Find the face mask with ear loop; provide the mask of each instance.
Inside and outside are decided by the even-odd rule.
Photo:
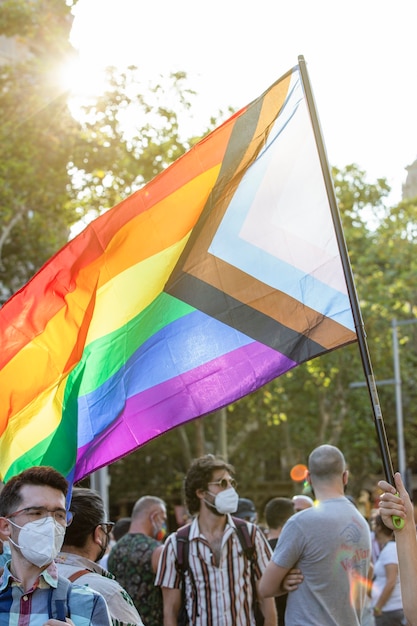
[[[161,526],[157,526],[159,525],[153,520],[155,519],[151,519],[152,524],[153,528],[153,538],[159,542],[162,542],[163,540],[166,536],[167,532],[167,528],[165,520],[163,521]]]
[[[204,500],[209,507],[215,509],[217,513],[221,515],[234,513],[237,510],[239,497],[237,492],[232,486],[227,489],[222,491],[217,494],[214,494],[209,491],[206,492],[214,497],[214,503],[211,503],[206,500]]]
[[[61,550],[63,543],[66,528],[54,520],[51,516],[27,523],[25,526],[20,526],[9,519],[8,521],[15,527],[20,529],[18,543],[16,543],[9,537],[9,542],[17,548],[18,548],[26,560],[40,568],[51,563]]]
[[[167,529],[166,522],[164,521],[160,529],[154,534],[154,538],[159,542],[162,542],[166,536],[167,534]]]
[[[108,533],[103,533],[106,535],[106,539],[104,543],[102,542],[98,543],[101,547],[101,549],[95,561],[95,562],[99,562],[104,556],[106,553],[107,549],[109,545],[109,536],[106,534]]]

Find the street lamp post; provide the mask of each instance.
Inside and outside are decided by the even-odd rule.
[[[392,321],[392,334],[393,358],[394,378],[380,381],[376,381],[377,386],[381,386],[389,384],[395,384],[395,390],[396,413],[397,435],[398,457],[398,468],[404,480],[407,481],[406,469],[406,459],[404,438],[402,396],[402,388],[400,364],[399,352],[398,327],[400,326],[417,323],[417,319],[403,320],[398,321],[395,317]],[[365,387],[366,382],[355,382],[348,385],[352,388]]]
[[[90,488],[99,493],[102,498],[105,511],[108,519],[109,517],[109,481],[110,479],[107,466],[104,467],[96,471],[90,475]]]
[[[394,376],[396,407],[398,458],[398,465],[401,475],[405,480],[406,476],[406,461],[404,437],[402,401],[402,385],[400,369],[399,349],[398,340],[398,324],[395,318],[392,321],[392,332],[393,354]]]
[[[392,321],[393,362],[394,366],[394,377],[396,406],[397,428],[398,450],[398,464],[399,470],[405,481],[406,479],[406,460],[404,439],[403,418],[402,393],[402,387],[399,352],[398,329],[399,326],[417,323],[417,319],[403,320],[398,321],[395,317]]]

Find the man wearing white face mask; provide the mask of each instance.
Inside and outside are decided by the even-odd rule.
[[[195,626],[255,626],[254,608],[255,602],[252,580],[252,566],[255,579],[260,578],[268,563],[272,552],[264,535],[256,525],[248,523],[248,530],[254,549],[253,566],[245,553],[238,536],[235,522],[231,516],[237,510],[238,502],[233,467],[220,458],[209,454],[193,461],[185,480],[185,497],[189,513],[195,516],[190,527],[188,537],[188,569],[184,574],[184,582],[176,565],[177,557],[177,533],[171,534],[166,541],[160,560],[155,584],[162,587],[164,610],[164,626],[176,626],[182,602],[181,586],[185,584],[186,607],[189,623]],[[260,603],[266,626],[276,626],[277,620],[274,599],[266,599]]]
[[[0,626],[6,626],[23,623],[32,626],[56,626],[67,624],[78,626],[112,626],[106,602],[101,595],[86,587],[75,586],[59,576],[54,560],[62,546],[66,528],[72,519],[72,514],[66,511],[67,480],[58,472],[51,467],[33,467],[10,479],[0,493],[0,534],[7,539],[11,552],[11,559],[5,564],[3,574],[0,580]]]

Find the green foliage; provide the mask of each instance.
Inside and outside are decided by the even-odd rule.
[[[0,33],[9,37],[19,35],[23,35],[28,32],[34,12],[33,2],[17,2],[14,0],[6,0],[2,2],[2,9],[0,13]]]
[[[184,153],[197,139],[184,140],[180,134],[179,118],[191,107],[188,98],[195,94],[186,87],[186,75],[178,71],[152,85],[142,83],[139,68],[132,66],[122,73],[113,68],[107,70],[107,90],[95,100],[84,105],[78,115],[82,125],[82,133],[86,149],[72,165],[72,172],[78,193],[73,203],[80,215],[92,209],[93,217],[115,205],[148,182]],[[175,103],[175,109],[166,105],[171,101]]]
[[[20,34],[16,39],[17,53],[10,65],[1,66],[0,73],[0,302],[8,297],[32,276],[35,271],[68,240],[69,226],[77,218],[69,203],[70,178],[67,172],[67,164],[75,149],[75,140],[80,127],[69,113],[66,95],[61,93],[56,84],[57,68],[71,55],[71,48],[67,42],[71,24],[69,9],[60,1],[58,13],[54,14],[58,2],[3,2],[0,23],[0,33],[8,35]]]
[[[186,74],[178,72],[151,85],[144,85],[140,80],[140,71],[133,66],[121,74],[109,67],[106,92],[84,106],[75,118],[68,105],[68,93],[63,93],[59,86],[59,73],[72,57],[73,51],[68,42],[71,20],[69,8],[62,0],[29,1],[2,3],[0,34],[15,36],[17,53],[11,64],[0,69],[0,303],[4,301],[32,277],[34,273],[68,241],[71,226],[86,216],[88,221],[121,201],[164,169],[190,147],[196,138],[184,140],[179,132],[179,114],[189,110],[192,91],[186,88]]]

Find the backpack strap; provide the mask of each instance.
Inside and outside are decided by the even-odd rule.
[[[188,558],[189,550],[189,537],[191,526],[191,524],[187,524],[177,530],[176,534],[177,546],[177,555],[176,564],[177,570],[183,578],[185,573],[189,568],[189,562]]]
[[[234,523],[236,527],[237,534],[243,550],[247,558],[253,563],[256,555],[255,546],[250,535],[248,526],[246,521],[240,518],[232,517]]]
[[[51,587],[48,600],[48,610],[49,618],[53,618],[65,622],[67,617],[71,617],[70,612],[70,603],[69,603],[72,585],[70,581],[64,577],[58,576],[58,584],[56,588]]]
[[[264,617],[260,608],[257,590],[255,571],[256,561],[256,550],[255,545],[249,532],[249,528],[247,522],[240,518],[232,517],[236,527],[237,534],[243,550],[250,563],[250,574],[253,598],[255,620],[257,625],[264,625]]]
[[[193,613],[193,623],[198,615],[197,592],[194,576],[192,570],[189,566],[189,537],[191,528],[191,524],[187,524],[176,531],[177,549],[176,568],[181,577],[182,585],[182,607],[180,613],[179,623],[189,623],[186,612],[185,579],[185,573],[188,572],[192,590],[192,596],[194,600]]]
[[[75,581],[83,575],[93,573],[89,570],[87,569],[83,569],[73,573],[73,574],[67,577],[69,581],[73,582]]]

